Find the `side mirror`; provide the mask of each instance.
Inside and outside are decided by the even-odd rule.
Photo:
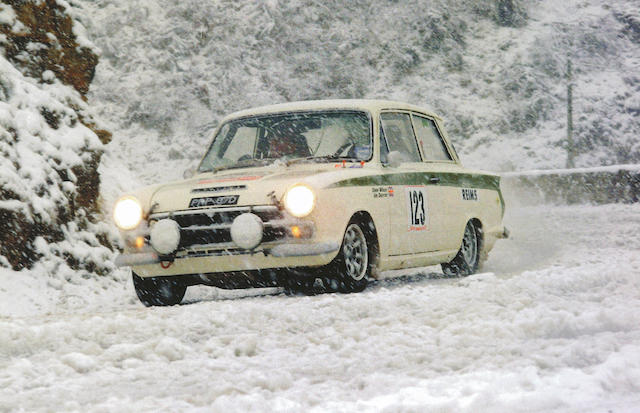
[[[188,179],[194,176],[196,171],[195,167],[188,167],[183,173],[183,177],[184,179]]]
[[[399,151],[392,151],[388,153],[387,158],[387,162],[388,166],[393,167],[397,167],[401,165],[402,163],[406,161],[406,157]]]

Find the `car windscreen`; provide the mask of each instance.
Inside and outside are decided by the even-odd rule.
[[[277,159],[282,159],[288,162],[295,161],[327,161],[338,160],[369,161],[372,156],[372,140],[371,121],[368,113],[357,111],[315,111],[311,112],[290,113],[247,117],[227,122],[220,127],[197,171],[202,172],[233,168],[266,165]]]

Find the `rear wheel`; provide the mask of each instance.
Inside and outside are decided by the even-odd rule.
[[[148,307],[153,306],[169,306],[179,304],[185,295],[187,287],[169,278],[159,277],[143,278],[132,272],[132,277],[135,290],[138,297],[143,304]]]
[[[441,265],[444,273],[449,276],[467,276],[473,274],[478,270],[480,259],[480,254],[482,243],[481,233],[480,228],[475,225],[473,221],[469,221],[466,225],[461,247],[454,259],[448,263],[444,263]]]

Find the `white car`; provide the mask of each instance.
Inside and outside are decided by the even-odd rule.
[[[119,266],[130,266],[137,295],[145,305],[172,305],[181,302],[188,285],[204,284],[228,288],[285,284],[289,286],[321,282],[330,291],[352,292],[364,290],[368,279],[377,277],[378,271],[441,264],[445,274],[468,275],[474,273],[497,239],[508,236],[502,221],[505,206],[496,174],[464,169],[445,132],[440,117],[410,104],[377,100],[333,100],[298,102],[263,107],[235,113],[225,118],[213,134],[213,139],[194,175],[190,179],[148,187],[122,197],[114,206],[114,218],[123,235],[125,250],[116,260]]]

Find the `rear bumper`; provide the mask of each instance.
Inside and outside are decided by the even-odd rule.
[[[504,239],[509,238],[510,232],[507,228],[503,226],[501,226],[497,227],[491,228],[484,232],[486,237],[490,237],[496,239]]]
[[[328,241],[316,243],[295,243],[281,244],[256,251],[236,250],[231,251],[223,250],[212,253],[206,253],[176,257],[171,261],[165,261],[154,252],[127,253],[119,255],[115,261],[116,266],[121,267],[125,266],[136,267],[135,271],[141,276],[161,276],[187,274],[197,272],[220,272],[239,271],[269,268],[323,265],[332,260],[340,246],[337,242]]]

